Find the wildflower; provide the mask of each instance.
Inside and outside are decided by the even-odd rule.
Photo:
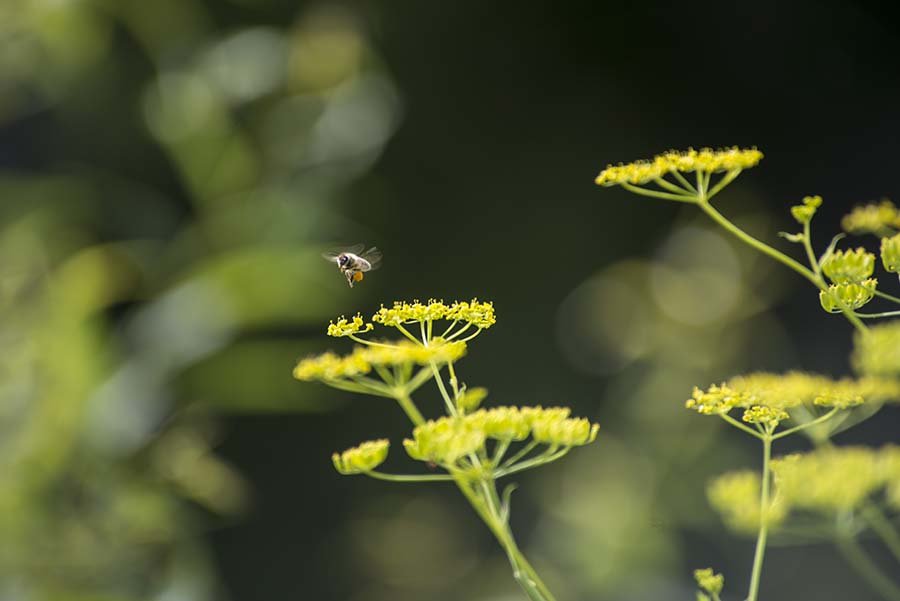
[[[724,584],[724,576],[720,574],[714,574],[713,568],[706,568],[704,569],[698,569],[694,571],[694,577],[700,589],[714,595],[718,595],[722,591]]]
[[[480,387],[468,388],[463,390],[456,402],[459,410],[462,414],[470,413],[476,410],[487,396],[488,392],[486,388]]]
[[[425,461],[430,461],[443,465],[453,465],[461,458],[475,452],[483,447],[486,436],[484,431],[480,429],[472,422],[464,418],[454,417],[443,417],[436,420],[431,420],[415,428],[413,432],[413,439],[406,439],[403,443],[408,454],[414,459]]]
[[[740,394],[723,384],[721,386],[713,384],[706,392],[698,387],[694,387],[691,399],[685,401],[685,407],[689,409],[693,409],[704,415],[727,413],[736,406],[741,406],[744,401],[740,398]]]
[[[878,282],[876,278],[870,278],[856,283],[832,284],[825,290],[820,291],[819,297],[821,306],[830,313],[838,313],[845,309],[854,310],[860,308],[873,299]]]
[[[852,360],[854,367],[858,373],[872,376],[895,377],[900,376],[900,320],[895,320],[870,327],[868,333],[860,333],[856,334]]]
[[[849,233],[858,234],[870,233],[880,236],[888,236],[896,233],[900,228],[900,211],[890,200],[884,199],[879,203],[874,203],[854,208],[852,212],[843,218],[841,224],[843,229]]]
[[[705,148],[699,150],[689,149],[685,151],[671,151],[658,155],[651,160],[642,160],[616,166],[610,165],[597,176],[595,183],[602,186],[610,186],[624,184],[643,184],[663,177],[670,172],[693,172],[697,171],[709,173],[746,169],[755,166],[763,158],[763,154],[756,149],[741,149],[734,147],[716,150]]]
[[[327,336],[338,337],[342,337],[360,333],[371,331],[374,327],[372,323],[365,323],[360,313],[358,314],[349,321],[342,316],[336,322],[330,322],[327,331]]]
[[[756,405],[746,409],[742,417],[743,422],[766,425],[773,429],[781,422],[790,418],[789,414],[782,409],[775,408]]]
[[[807,196],[803,198],[803,204],[792,206],[790,210],[793,217],[801,224],[805,224],[810,222],[817,209],[822,203],[822,197],[817,195],[815,196]]]
[[[362,443],[355,447],[348,449],[342,453],[333,453],[332,458],[336,470],[343,475],[352,475],[367,472],[372,470],[385,461],[389,448],[389,442],[386,438]]]
[[[468,302],[464,301],[455,302],[450,306],[446,316],[447,319],[469,323],[480,329],[485,329],[495,324],[496,320],[492,302],[479,302],[476,298]]]
[[[892,237],[882,239],[880,253],[883,265],[886,271],[897,273],[900,272],[900,233]]]
[[[322,381],[329,382],[350,379],[370,373],[375,366],[387,366],[444,364],[455,361],[465,355],[466,345],[463,341],[446,342],[436,337],[428,347],[405,340],[374,346],[358,346],[348,355],[342,357],[330,352],[301,360],[294,369],[294,378],[305,381]]]
[[[719,512],[730,527],[739,532],[755,532],[759,527],[762,519],[771,526],[776,526],[784,519],[786,512],[784,504],[777,500],[773,500],[766,509],[762,510],[760,502],[761,483],[759,474],[752,471],[738,471],[724,474],[711,482],[707,489],[707,495],[711,505]]]
[[[567,418],[560,420],[554,419],[538,420],[532,421],[532,436],[535,441],[555,446],[568,447],[589,444],[595,440],[599,429],[599,425],[590,423],[586,418]]]
[[[788,506],[824,513],[835,513],[853,509],[882,486],[884,481],[878,468],[877,453],[871,449],[862,447],[845,447],[833,449],[824,449],[809,453],[790,455],[772,460],[772,468],[779,495]]]
[[[493,305],[489,302],[479,302],[476,298],[469,301],[458,301],[448,305],[440,301],[430,300],[424,304],[417,301],[411,302],[395,302],[390,308],[382,306],[373,316],[372,321],[391,327],[418,322],[436,321],[442,319],[464,322],[475,326],[481,329],[488,328],[496,322]]]
[[[829,254],[822,262],[821,267],[826,276],[835,284],[859,283],[873,275],[875,263],[875,255],[861,247],[854,250],[840,251],[835,251]]]
[[[465,417],[471,426],[482,431],[487,437],[502,440],[515,441],[523,440],[528,437],[531,430],[530,421],[521,413],[517,407],[498,407],[485,410],[479,410]]]

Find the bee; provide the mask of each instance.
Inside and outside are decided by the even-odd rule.
[[[363,252],[365,245],[359,244],[337,252],[329,252],[322,255],[325,259],[336,264],[340,272],[346,277],[348,284],[351,288],[357,283],[363,280],[364,273],[378,268],[383,254],[374,246]]]

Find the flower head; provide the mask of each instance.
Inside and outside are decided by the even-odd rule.
[[[746,409],[742,417],[743,422],[765,425],[773,429],[781,422],[790,418],[789,414],[782,409],[775,408],[756,405]]]
[[[855,283],[832,284],[825,290],[820,291],[819,297],[821,306],[830,313],[838,313],[844,310],[855,310],[862,307],[872,300],[876,291],[878,282],[874,277]]]
[[[885,269],[890,272],[896,273],[900,272],[900,233],[889,238],[883,238],[881,242],[881,247],[880,252],[883,265]]]
[[[479,302],[476,298],[469,301],[457,301],[447,306],[443,301],[429,300],[428,303],[397,301],[390,307],[382,306],[373,316],[372,321],[390,327],[419,322],[435,321],[443,319],[468,323],[480,329],[488,328],[496,322],[493,305],[489,302]]]
[[[718,595],[722,591],[724,584],[724,576],[720,574],[714,574],[713,568],[706,568],[704,569],[698,569],[694,571],[694,577],[700,589],[714,595]]]
[[[852,212],[843,217],[841,224],[843,229],[849,233],[858,234],[870,233],[880,236],[887,236],[896,233],[900,228],[900,210],[890,201],[885,199],[878,203],[874,203],[854,208]]]
[[[443,465],[451,465],[456,463],[459,459],[477,451],[484,445],[486,434],[471,421],[464,418],[454,417],[443,417],[436,420],[431,420],[415,428],[413,432],[413,438],[404,440],[403,444],[407,452],[413,459],[432,462]]]
[[[365,322],[360,313],[348,321],[345,317],[341,316],[336,323],[330,321],[327,332],[327,336],[338,337],[342,337],[360,333],[364,333],[370,331],[374,328],[373,324]]]
[[[884,484],[883,474],[879,468],[877,451],[863,447],[844,447],[840,448],[828,448],[805,454],[790,455],[773,460],[772,467],[778,492],[784,503],[796,508],[826,513],[843,511],[853,509]]]
[[[696,411],[704,415],[709,415],[723,413],[727,413],[736,406],[741,406],[746,401],[741,398],[739,393],[733,390],[724,384],[720,385],[713,384],[705,391],[695,386],[692,393],[692,398],[685,401],[685,407]]]
[[[484,432],[487,437],[500,440],[515,441],[523,440],[528,437],[531,431],[531,425],[526,416],[521,413],[517,407],[498,407],[489,409],[482,409],[464,417],[472,426]]]
[[[570,409],[560,407],[549,408],[535,407],[524,407],[522,412],[531,424],[532,436],[535,441],[553,446],[569,447],[589,444],[595,440],[599,429],[599,425],[590,423],[586,418],[569,418]]]
[[[699,150],[689,149],[685,151],[669,151],[656,156],[651,160],[643,160],[615,166],[610,165],[599,174],[595,181],[598,185],[605,186],[619,185],[624,183],[635,184],[643,184],[662,177],[671,172],[699,172],[712,173],[745,169],[755,166],[763,158],[763,154],[755,148],[748,149],[732,148],[714,150],[710,148],[703,148]]]
[[[875,255],[861,247],[854,250],[836,251],[829,254],[822,262],[821,267],[826,276],[835,284],[859,283],[870,277],[874,273]]]
[[[798,223],[805,224],[810,222],[817,209],[822,203],[822,197],[817,195],[815,196],[808,196],[804,197],[801,205],[792,206],[790,210],[792,215]]]
[[[362,443],[341,453],[333,453],[332,458],[336,470],[345,476],[367,472],[372,470],[385,461],[389,448],[389,442],[386,438]]]
[[[868,333],[858,333],[855,338],[855,343],[852,358],[854,367],[858,373],[874,376],[893,377],[900,377],[900,320],[894,320],[889,322],[869,327]]]
[[[470,301],[458,301],[453,303],[449,308],[446,315],[447,320],[456,320],[470,324],[480,329],[486,329],[497,323],[492,302],[479,302],[476,298]]]
[[[720,513],[728,526],[737,531],[747,533],[756,531],[764,518],[770,527],[777,526],[784,519],[786,512],[784,504],[779,502],[777,497],[771,501],[769,507],[762,509],[760,503],[761,482],[759,474],[752,471],[738,471],[724,474],[713,480],[707,488],[707,495],[711,505]]]

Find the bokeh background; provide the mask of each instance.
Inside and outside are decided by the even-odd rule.
[[[712,565],[726,573],[726,600],[743,598],[753,542],[728,534],[706,503],[703,485],[715,473],[757,462],[754,444],[682,408],[690,389],[748,370],[801,368],[845,375],[852,331],[841,318],[821,313],[813,289],[724,236],[690,209],[593,186],[593,178],[604,165],[689,146],[758,145],[767,158],[719,197],[720,209],[766,241],[792,227],[786,207],[809,193],[826,197],[814,230],[820,249],[837,230],[840,216],[858,202],[897,195],[900,33],[892,3],[799,0],[795,2],[305,2],[277,0],[0,0],[0,589],[2,600],[509,600],[521,598],[500,549],[451,487],[391,484],[336,475],[329,454],[372,437],[402,438],[409,429],[395,405],[291,380],[291,367],[303,354],[346,346],[323,335],[328,319],[403,298],[491,299],[500,321],[474,344],[460,368],[462,380],[491,389],[490,403],[566,403],[603,426],[598,442],[545,469],[522,475],[513,508],[513,529],[559,599],[664,600],[693,598],[692,568]],[[828,545],[774,547],[767,558],[762,598],[874,599]],[[375,244],[385,252],[384,267],[351,291],[319,254],[335,243]],[[891,407],[841,437],[846,442],[896,442],[900,411]],[[438,413],[438,395],[427,392],[421,405]]]

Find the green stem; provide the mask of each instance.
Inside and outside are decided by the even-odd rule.
[[[872,561],[855,538],[850,533],[840,533],[837,539],[837,545],[847,561],[868,584],[874,590],[885,599],[892,601],[900,601],[900,590]]]
[[[854,312],[853,314],[858,317],[862,319],[872,319],[877,318],[892,317],[900,315],[900,311],[887,311],[889,312],[870,313],[866,313]]]
[[[404,391],[395,394],[394,397],[414,425],[418,426],[424,424],[426,421],[415,405],[408,393]]]
[[[891,301],[900,304],[900,298],[882,292],[877,290],[875,290],[874,294],[880,297]]]
[[[730,171],[718,181],[716,185],[710,190],[708,192],[705,197],[706,201],[710,200],[729,184],[741,173],[742,169],[736,169]],[[709,181],[707,178],[707,185]]]
[[[457,410],[454,402],[450,397],[448,392],[445,386],[439,370],[434,361],[430,361],[429,364],[431,368],[433,377],[446,404],[450,416],[457,416]]]
[[[897,561],[900,562],[900,535],[889,520],[877,506],[871,503],[867,503],[861,510],[861,515],[884,544],[890,551]]]
[[[661,187],[680,196],[691,196],[692,194],[691,190],[684,189],[668,181],[663,178],[654,178],[654,182]]]
[[[812,247],[811,238],[810,220],[806,220],[803,225],[803,245],[805,250],[811,267],[816,276],[821,279],[821,268],[818,260],[816,257]]]
[[[421,482],[444,481],[454,481],[454,477],[449,475],[441,474],[404,475],[390,474],[374,471],[362,472],[368,476],[376,479],[394,482]]]
[[[802,430],[816,425],[825,422],[836,414],[839,409],[835,407],[825,414],[809,422],[790,428],[772,436],[773,441],[787,436]]]
[[[795,260],[774,248],[748,234],[731,222],[708,203],[706,197],[701,193],[698,197],[697,203],[704,212],[725,229],[750,246],[790,268],[811,282],[820,290],[826,290],[827,287],[821,277]],[[842,307],[844,315],[858,331],[865,333],[869,330],[856,315]]]
[[[572,447],[565,447],[558,451],[554,452],[550,450],[538,456],[518,464],[515,464],[509,467],[500,469],[495,472],[495,477],[498,478],[504,477],[518,472],[537,467],[556,460],[568,453]]]
[[[532,439],[529,443],[524,446],[509,459],[501,466],[505,468],[510,466],[521,459],[538,446],[539,444],[538,442]]]
[[[673,176],[676,179],[688,190],[695,195],[697,193],[697,189],[679,172],[676,169],[670,172]]]
[[[770,464],[772,439],[769,435],[762,439],[763,447],[763,459],[760,504],[760,526],[756,546],[747,601],[757,601],[760,581],[768,531],[768,513],[770,506]]]
[[[742,423],[733,418],[729,415],[725,413],[719,413],[718,415],[724,420],[731,425],[757,438],[762,438],[761,434]]]
[[[626,189],[636,194],[651,197],[690,203],[696,202],[696,197],[692,196],[680,195],[673,194],[660,191],[643,188],[624,182],[620,185]]]

